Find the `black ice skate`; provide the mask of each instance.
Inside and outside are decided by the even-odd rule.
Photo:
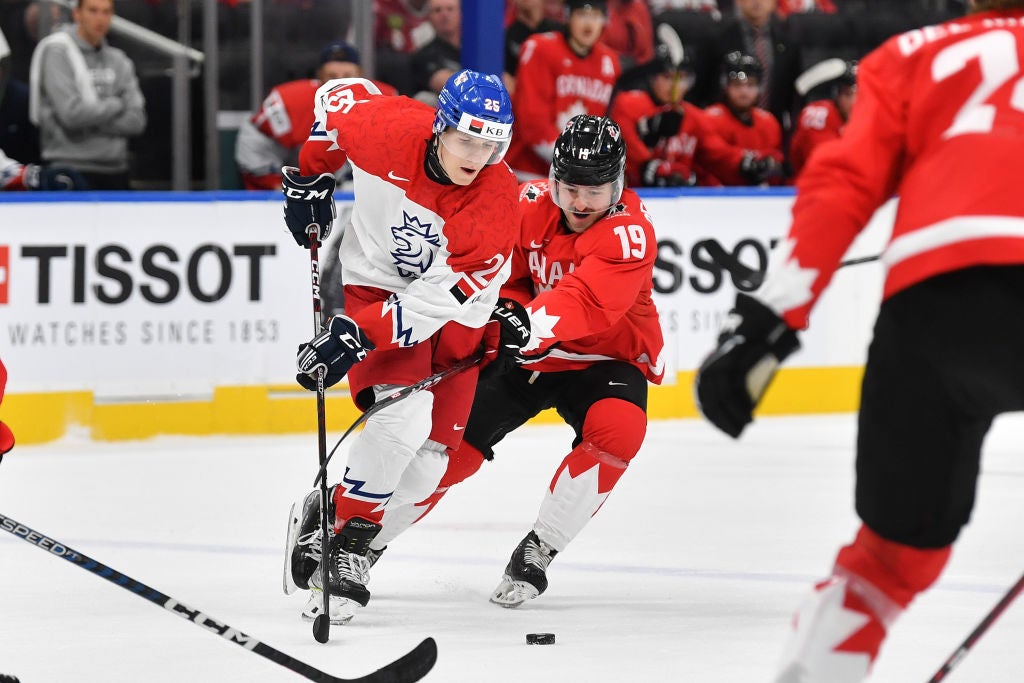
[[[283,587],[285,594],[290,595],[299,589],[308,590],[310,579],[319,566],[322,554],[320,514],[320,490],[314,490],[292,505],[289,516],[283,577]],[[329,507],[329,519],[333,525],[333,503]],[[329,529],[328,544],[333,537],[333,529]],[[329,499],[333,500],[333,486],[329,492]]]
[[[351,621],[359,607],[365,607],[371,597],[366,585],[369,580],[369,570],[373,563],[367,555],[370,541],[381,531],[381,525],[359,517],[349,519],[341,531],[336,534],[332,540],[327,564],[329,568],[328,590],[329,594],[330,624],[343,625]],[[302,616],[307,619],[315,619],[323,610],[321,570],[316,570],[310,580],[311,595]]]
[[[546,570],[553,558],[557,555],[557,551],[540,541],[535,532],[531,531],[515,549],[507,566],[501,582],[489,598],[491,602],[507,608],[517,607],[527,600],[535,598],[545,591],[548,585]]]

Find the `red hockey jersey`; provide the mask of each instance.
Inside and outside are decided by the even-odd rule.
[[[766,110],[756,107],[751,110],[752,121],[749,125],[736,117],[730,109],[720,102],[707,107],[704,111],[713,129],[730,145],[755,152],[760,156],[772,156],[779,164],[783,162],[781,126],[775,116]],[[698,171],[699,184],[712,186],[725,185],[743,185],[747,184],[735,168],[728,178],[721,178],[699,166]]]
[[[513,96],[514,133],[506,160],[513,169],[523,177],[547,178],[554,142],[570,119],[579,114],[605,115],[613,86],[620,73],[619,61],[615,52],[601,43],[596,44],[590,54],[582,59],[570,49],[562,33],[552,32],[532,35],[523,44],[516,76],[517,87]]]
[[[852,242],[878,208],[895,193],[900,197],[892,235],[882,257],[887,270],[883,296],[887,297],[929,277],[979,264],[1024,264],[1024,197],[1015,171],[1024,155],[1024,71],[1024,10],[981,13],[893,37],[859,63],[858,100],[842,137],[817,149],[798,180],[790,234],[774,250],[765,282],[757,294],[795,328],[806,327],[809,312]]]
[[[648,148],[641,139],[637,129],[639,120],[670,109],[671,105],[658,105],[646,91],[635,90],[619,94],[614,102],[612,117],[621,127],[627,150],[626,175],[628,185],[638,186],[642,184],[642,174],[645,164],[652,159],[661,159],[671,164],[674,172],[687,179],[694,170],[695,163],[730,184],[747,185],[739,174],[739,168],[744,151],[727,143],[719,136],[703,111],[689,102],[682,102],[683,120],[678,134],[661,142],[653,149]]]
[[[826,99],[813,102],[804,107],[800,114],[790,145],[790,161],[795,178],[800,173],[815,148],[822,143],[839,138],[845,125],[839,110],[834,101]]]
[[[512,276],[502,290],[502,295],[517,299],[528,308],[533,333],[527,351],[545,351],[558,341],[559,346],[543,359],[525,367],[547,371],[578,369],[596,362],[614,359],[630,362],[641,370],[651,382],[660,383],[664,373],[662,332],[657,310],[651,296],[657,243],[651,219],[636,192],[626,189],[617,205],[582,234],[573,233],[564,226],[561,210],[550,200],[548,181],[537,181],[520,185],[521,221],[517,246],[514,251]]]
[[[355,201],[339,250],[344,284],[371,287],[396,293],[386,301],[359,311],[354,318],[378,348],[411,346],[430,337],[450,320],[477,329],[486,323],[510,270],[510,257],[518,224],[517,184],[509,168],[503,163],[484,167],[470,185],[440,184],[427,177],[423,162],[432,134],[434,109],[410,98],[380,96],[365,79],[343,79],[324,83],[315,96],[316,123],[300,154],[300,171],[305,175],[336,172],[347,160],[352,164]]]

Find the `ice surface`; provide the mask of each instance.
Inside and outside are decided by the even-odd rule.
[[[545,487],[569,445],[571,431],[563,426],[527,426],[499,446],[496,461],[453,491],[432,515],[393,543],[373,572],[371,604],[348,626],[333,628],[330,644],[320,646],[299,616],[305,598],[281,593],[280,579],[286,518],[290,502],[310,489],[316,469],[315,436],[172,438],[129,443],[75,441],[15,449],[0,466],[0,512],[331,674],[350,678],[377,669],[431,634],[439,643],[439,661],[426,682],[669,681],[747,683],[770,680],[792,612],[812,581],[826,573],[838,547],[849,540],[858,525],[852,511],[853,416],[761,419],[737,444],[698,420],[652,422],[647,443],[597,517],[551,565],[548,593],[514,611],[488,603],[510,553],[531,526]],[[8,534],[0,534],[0,673],[16,674],[23,683],[104,682],[284,682],[304,679]],[[896,623],[871,683],[925,682],[1020,574],[1024,561],[1024,418],[999,419],[986,444],[975,517],[961,537],[942,581]],[[1011,607],[948,678],[951,683],[1020,681],[1024,675],[1024,601]],[[524,642],[528,632],[555,632],[556,646],[530,646]],[[332,482],[342,470],[343,452],[332,467]]]

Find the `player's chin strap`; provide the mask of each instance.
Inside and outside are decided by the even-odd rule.
[[[386,396],[378,400],[357,418],[339,439],[323,461],[314,481],[314,486],[318,486],[325,476],[327,466],[340,445],[351,433],[375,413],[416,393],[433,387],[448,377],[460,373],[482,361],[482,355],[477,355],[470,358],[465,359],[455,364],[406,387],[399,388]]]

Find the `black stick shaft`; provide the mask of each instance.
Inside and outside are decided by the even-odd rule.
[[[323,606],[322,612],[314,622],[313,629],[314,637],[318,642],[325,643],[329,640],[330,628],[329,596],[327,571],[328,545],[329,539],[328,530],[333,521],[329,519],[329,495],[326,483],[326,477],[321,477],[320,491],[321,529],[321,557],[324,558],[321,574]],[[309,228],[310,250],[310,268],[313,314],[314,336],[318,335],[322,328],[323,319],[320,287],[319,242],[320,227],[316,224],[311,224]],[[319,366],[317,373],[316,405],[317,413],[318,472],[325,472],[327,464],[325,398],[325,368]]]
[[[1024,589],[1024,575],[1022,575],[957,649],[943,664],[937,672],[929,679],[929,683],[937,683],[945,679],[946,675],[962,660],[973,646]]]
[[[87,556],[54,539],[0,513],[0,528],[25,541],[57,557],[68,561],[206,630],[246,649],[262,656],[310,680],[325,683],[412,683],[421,679],[432,667],[436,659],[436,644],[432,638],[427,638],[406,655],[377,671],[355,679],[339,678],[315,668],[211,616]]]

